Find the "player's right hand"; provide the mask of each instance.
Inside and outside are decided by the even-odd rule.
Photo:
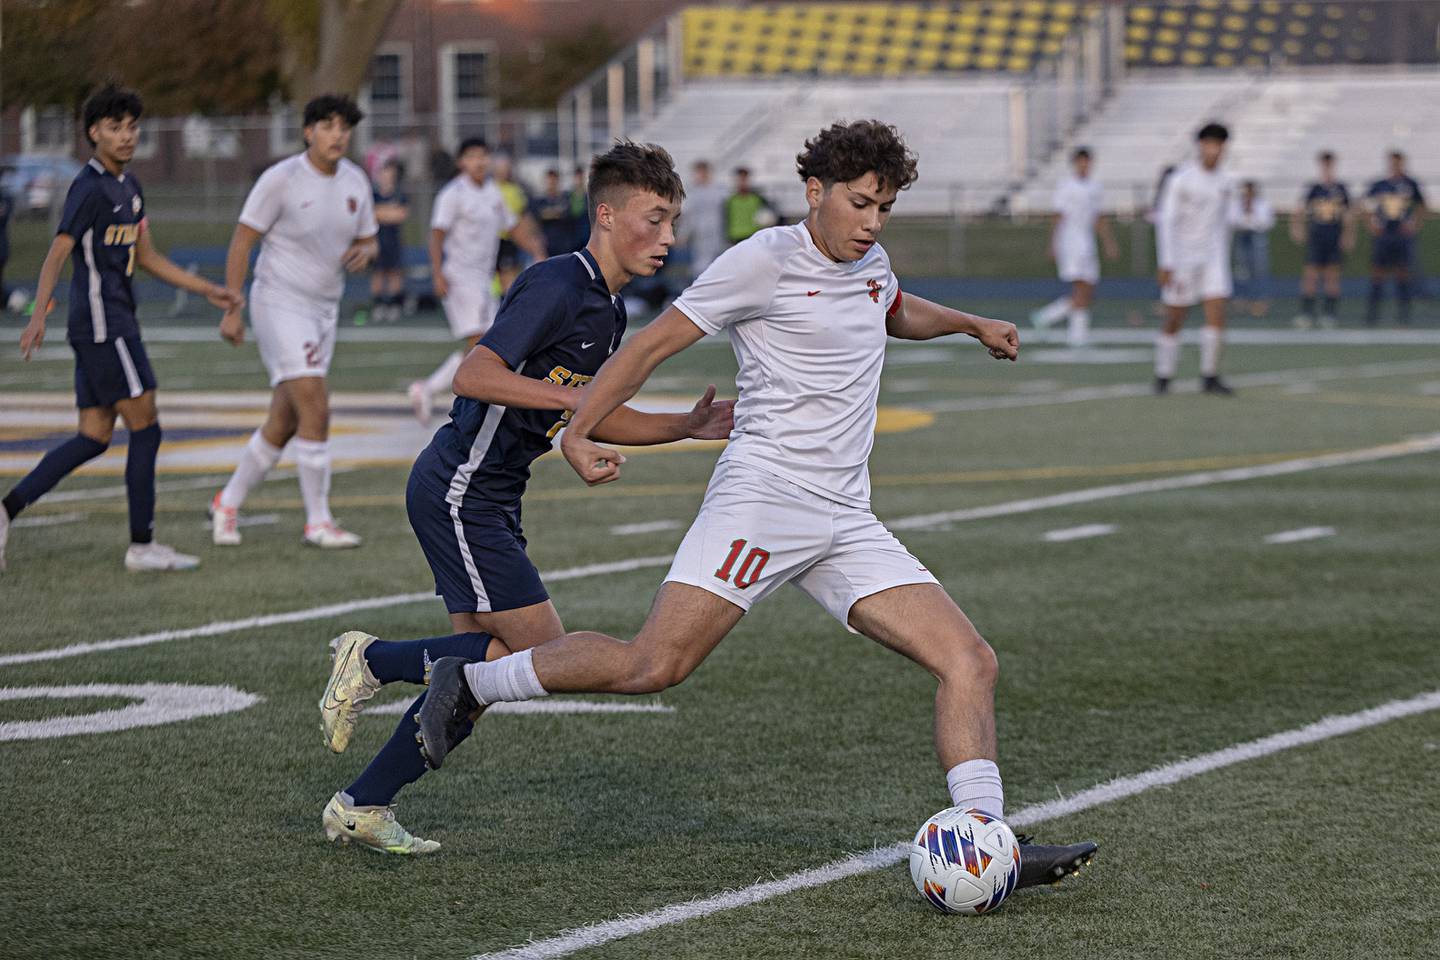
[[[22,332],[20,340],[20,347],[23,360],[29,361],[43,343],[46,329],[46,318],[55,305],[55,301],[52,297],[43,309],[37,308],[28,324]]]
[[[562,435],[561,447],[562,453],[575,471],[588,485],[593,486],[614,481],[620,477],[620,466],[626,460],[618,451],[601,446],[588,438],[567,430]]]
[[[1160,269],[1157,274],[1157,280],[1160,287],[1164,288],[1169,286],[1173,277],[1173,272],[1168,269]]]
[[[244,340],[244,322],[240,309],[238,307],[227,310],[222,318],[219,328],[220,336],[235,347],[241,345]]]
[[[437,272],[433,275],[432,284],[433,290],[436,297],[443,300],[448,297],[448,284],[443,275]]]

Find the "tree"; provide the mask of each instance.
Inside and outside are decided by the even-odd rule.
[[[573,33],[551,34],[542,38],[532,52],[506,54],[501,57],[499,100],[505,108],[551,109],[564,94],[606,63],[621,47],[620,41],[608,24],[596,21]]]
[[[333,92],[355,95],[360,89],[375,49],[401,0],[266,0],[270,18],[277,27],[281,38],[280,72],[292,102],[302,103],[322,93]]]

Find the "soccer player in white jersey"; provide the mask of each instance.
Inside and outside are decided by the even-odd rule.
[[[361,538],[335,524],[329,508],[331,465],[327,376],[337,335],[339,302],[344,290],[344,271],[362,272],[377,254],[377,228],[370,182],[361,168],[345,158],[353,129],[364,115],[348,97],[324,94],[305,105],[303,123],[306,151],[275,164],[263,173],[246,199],[229,248],[226,266],[226,287],[238,292],[244,285],[254,244],[263,241],[250,296],[250,319],[273,392],[267,419],[249,440],[232,477],[211,503],[212,539],[216,545],[239,545],[238,512],[250,490],[274,467],[287,443],[293,448],[305,510],[304,543],[323,548],[358,547]],[[244,341],[244,323],[240,310],[229,310],[221,320],[220,335],[235,346]]]
[[[1053,202],[1054,214],[1050,239],[1049,255],[1056,262],[1059,279],[1071,285],[1071,291],[1031,315],[1032,323],[1040,330],[1064,317],[1068,319],[1067,342],[1073,349],[1087,344],[1090,321],[1090,309],[1100,274],[1096,237],[1097,233],[1103,244],[1106,259],[1114,260],[1118,254],[1118,248],[1109,220],[1102,214],[1103,188],[1091,175],[1092,155],[1087,147],[1079,147],[1073,153],[1071,159],[1073,174],[1062,178],[1055,190]]]
[[[1218,377],[1228,301],[1232,293],[1229,213],[1235,192],[1233,180],[1219,167],[1228,137],[1228,129],[1217,123],[1208,123],[1199,130],[1197,158],[1181,165],[1164,184],[1155,221],[1159,284],[1166,317],[1156,343],[1155,364],[1155,392],[1166,394],[1178,368],[1181,344],[1179,335],[1191,307],[1201,303],[1206,324],[1201,333],[1201,388],[1204,393],[1227,396],[1234,392]]]
[[[684,680],[734,627],[752,604],[791,581],[845,626],[903,654],[937,677],[935,736],[952,803],[1003,816],[1003,791],[996,758],[993,693],[997,670],[996,655],[938,581],[871,513],[868,467],[887,335],[920,341],[957,333],[976,337],[994,358],[1015,360],[1019,347],[1015,325],[949,309],[915,296],[903,296],[878,237],[899,192],[916,178],[916,160],[893,127],[872,120],[833,125],[808,142],[796,161],[810,211],[804,223],[761,230],[721,255],[670,308],[622,347],[585,389],[562,441],[562,453],[590,485],[618,480],[624,457],[590,439],[599,422],[637,392],[659,363],[710,334],[728,333],[740,364],[734,428],[701,507],[639,634],[629,643],[596,633],[572,633],[487,663],[447,657],[436,660],[419,721],[421,747],[429,765],[436,768],[484,705],[563,692],[655,693]],[[1097,848],[1089,843],[1062,847],[1022,846],[1021,886],[1056,880],[1087,862]]]
[[[471,137],[460,144],[457,161],[460,172],[437,193],[432,214],[429,250],[434,291],[441,298],[452,336],[466,342],[465,350],[472,349],[492,326],[498,306],[494,292],[497,256],[502,234],[512,230],[516,243],[538,262],[546,258],[544,243],[532,220],[518,218],[492,177],[487,176],[492,158],[485,140]],[[465,353],[457,349],[428,378],[413,382],[408,391],[417,420],[428,425],[436,396],[453,399],[452,382]]]

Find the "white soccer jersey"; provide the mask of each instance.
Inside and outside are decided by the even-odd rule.
[[[1198,163],[1190,162],[1183,165],[1167,180],[1160,199],[1156,219],[1157,259],[1162,270],[1224,262],[1229,258],[1230,227],[1228,217],[1235,190],[1231,178],[1219,169],[1207,170]]]
[[[722,459],[751,463],[813,492],[843,504],[868,508],[870,487],[867,463],[873,444],[880,379],[887,337],[886,318],[900,290],[884,250],[877,243],[859,262],[835,263],[818,251],[804,223],[765,229],[723,253],[674,303],[707,335],[727,329],[739,363],[734,431]]]
[[[302,152],[275,164],[263,173],[248,195],[238,221],[264,234],[255,274],[256,282],[273,293],[315,300],[338,302],[344,287],[342,257],[354,240],[377,235],[378,227],[374,213],[371,184],[361,168],[342,157],[334,176],[323,175]]]
[[[1095,248],[1095,224],[1101,214],[1103,199],[1103,190],[1100,184],[1092,178],[1083,179],[1069,174],[1058,183],[1053,198],[1053,207],[1060,219],[1055,235],[1055,242],[1057,259],[1066,252],[1091,250]]]
[[[519,221],[492,178],[478,186],[469,175],[461,174],[447,183],[436,196],[430,227],[446,231],[443,250],[445,278],[452,283],[489,283],[495,272],[501,234],[514,227]]]

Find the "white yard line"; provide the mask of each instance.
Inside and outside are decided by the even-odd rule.
[[[1312,526],[1287,531],[1279,532],[1264,537],[1264,543],[1269,544],[1288,544],[1330,537],[1336,534],[1336,528],[1325,526]]]
[[[127,486],[120,484],[111,486],[75,490],[47,494],[41,502],[48,504],[64,502],[84,502],[111,497],[126,496]],[[216,474],[187,478],[182,480],[164,481],[156,483],[156,493],[212,488],[218,489],[229,480],[229,474],[221,475]],[[298,476],[293,469],[273,470],[264,478],[264,482],[292,479]]]
[[[887,523],[891,530],[924,530],[949,523],[1006,516],[1148,493],[1192,488],[1300,473],[1320,469],[1378,461],[1440,450],[1440,433],[1395,443],[1332,454],[1301,458],[1254,466],[1201,472],[1148,480],[1102,486],[998,504],[901,518]]]
[[[678,520],[661,520],[629,524],[624,524],[611,527],[609,532],[613,535],[620,536],[627,536],[668,531],[682,528],[684,524]]]
[[[1392,701],[1358,713],[1328,717],[1309,725],[1100,784],[1069,797],[1021,808],[1007,818],[1012,827],[1021,828],[1084,811],[1223,768],[1386,723],[1390,721],[1440,709],[1440,691],[1431,691],[1408,699]],[[783,878],[701,899],[579,928],[519,947],[472,956],[471,960],[552,960],[643,932],[759,903],[791,892],[821,886],[837,880],[894,866],[909,857],[910,843],[900,843],[879,848]]]
[[[533,715],[628,714],[674,714],[677,708],[656,703],[601,702],[582,700],[554,700],[542,699],[512,703],[497,703],[487,708],[486,714]],[[389,703],[366,710],[368,714],[391,715],[402,715],[413,702],[413,698]]]
[[[361,611],[435,600],[432,590],[347,601],[329,605],[236,620],[218,621],[196,627],[161,631],[117,639],[73,644],[60,648],[0,656],[0,666],[62,659],[94,653],[211,636],[301,622],[332,618]],[[668,556],[655,556],[542,572],[542,580],[555,582],[670,565],[672,558]]]
[[[1107,536],[1115,532],[1117,527],[1111,524],[1090,524],[1081,526],[1051,530],[1042,535],[1042,541],[1056,543]]]
[[[40,527],[62,525],[81,521],[88,515],[84,513],[72,512],[66,513],[20,517],[12,521],[12,526],[17,528],[30,527]]]
[[[899,518],[887,524],[893,530],[929,529],[949,523],[1005,516],[1160,491],[1183,489],[1276,476],[1440,451],[1440,433],[1397,443],[1322,456],[1301,458],[1253,467],[1194,473],[1159,479],[1084,489],[1048,496],[967,509]],[[197,627],[163,631],[104,641],[73,644],[59,648],[0,656],[0,666],[61,659],[93,653],[328,618],[350,613],[430,600],[432,593],[422,592],[352,600],[342,603],[230,621],[219,621]],[[671,556],[654,556],[541,573],[543,580],[559,581],[670,565]]]

